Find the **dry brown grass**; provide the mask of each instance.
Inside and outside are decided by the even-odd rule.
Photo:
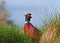
[[[60,31],[59,30],[60,30],[60,13],[53,14],[53,16],[50,16],[50,13],[49,16],[47,16],[48,19],[49,20],[48,23],[46,22],[46,25],[45,26],[46,28],[45,29],[47,30],[43,34],[41,38],[40,43],[60,43],[60,38],[59,37],[60,35],[58,35],[58,33],[60,34]],[[52,14],[52,13],[51,13]],[[46,20],[47,21],[47,20]],[[59,31],[59,32],[58,31]]]

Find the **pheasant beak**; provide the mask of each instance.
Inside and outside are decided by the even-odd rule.
[[[32,18],[32,15],[29,17]]]

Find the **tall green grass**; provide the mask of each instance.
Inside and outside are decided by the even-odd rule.
[[[10,26],[4,25],[0,23],[0,43],[33,43],[31,39],[26,36],[24,35],[26,34],[22,34],[20,31],[20,28],[19,28],[15,26],[9,25]]]

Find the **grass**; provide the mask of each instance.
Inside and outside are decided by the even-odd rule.
[[[40,28],[42,36],[41,37],[40,43],[60,43],[60,12],[52,12],[44,14],[46,15],[45,18],[46,16],[45,20],[41,19],[44,25],[44,27],[42,28]],[[31,41],[33,40],[32,39],[28,37],[24,34],[24,30],[20,27],[19,29],[19,27],[15,25],[10,25],[12,24],[8,25],[4,23],[5,24],[1,23],[0,24],[0,43],[35,43]]]
[[[0,43],[33,43],[31,39],[27,37],[23,34],[21,33],[19,28],[15,26],[10,25],[8,26],[4,25],[0,23]]]
[[[44,25],[45,29],[44,27],[45,30],[43,34],[42,35],[41,43],[59,43],[60,41],[60,37],[59,39],[60,33],[60,12],[52,12],[44,14],[47,15],[44,17],[46,17],[45,21],[43,21]]]

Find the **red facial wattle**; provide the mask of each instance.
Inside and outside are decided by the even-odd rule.
[[[26,14],[26,17],[28,18],[32,18],[30,13]]]

